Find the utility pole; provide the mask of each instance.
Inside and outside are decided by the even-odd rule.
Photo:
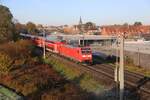
[[[120,90],[120,100],[123,100],[124,98],[124,34],[122,34],[120,40],[120,61],[119,74]]]
[[[138,67],[140,67],[140,50],[138,46],[137,50],[138,58]]]
[[[114,78],[116,83],[120,82],[119,81],[119,74],[118,76],[119,72],[119,65],[118,67],[119,63],[119,57],[118,59],[119,55],[119,50],[118,47],[119,49],[118,44],[119,41],[117,36],[116,43],[116,60],[115,73],[115,78]]]
[[[43,30],[43,57],[45,60],[46,56],[46,51],[45,53],[46,49],[45,42],[46,41],[45,36],[46,35],[44,29]]]
[[[119,37],[117,35],[116,40],[116,45],[115,43],[116,47],[116,63],[114,75],[114,79],[116,83],[116,100],[118,100],[119,94]]]
[[[79,36],[78,45],[81,46],[81,42],[80,44],[81,40]]]
[[[84,38],[84,32],[83,34],[83,46],[85,46],[85,38],[84,40],[85,36]]]

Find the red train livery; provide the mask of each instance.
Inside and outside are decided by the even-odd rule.
[[[91,49],[88,47],[75,47],[68,45],[61,45],[59,48],[59,52],[60,54],[68,57],[77,61],[82,62],[90,62],[91,64],[92,60],[92,56]]]
[[[31,38],[35,44],[36,45],[40,47],[44,47],[43,46],[44,43],[46,47],[46,50],[54,52],[69,58],[79,62],[83,62],[92,63],[92,52],[90,47],[80,47],[76,46],[68,45],[66,43],[58,41],[54,41],[46,40],[42,37],[32,36],[34,35],[29,35],[21,34],[21,36]]]

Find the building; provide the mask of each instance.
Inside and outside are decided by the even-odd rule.
[[[137,25],[139,26],[131,25],[110,25],[108,26],[101,26],[101,34],[106,35],[118,35],[125,32],[128,33],[125,35],[130,36],[134,36],[144,34],[150,34],[150,26],[146,25],[148,26],[144,25]]]
[[[80,16],[79,23],[78,25],[74,25],[73,28],[74,31],[78,34],[84,34],[91,35],[96,34],[100,34],[100,32],[98,26],[97,28],[95,24],[91,22],[83,23],[82,19]]]
[[[80,34],[76,35],[68,35],[60,34],[57,34],[48,36],[47,35],[47,39],[50,40],[51,40],[51,37],[60,38],[61,36],[61,41],[66,41],[68,44],[73,45],[82,45],[86,46],[89,45],[87,46],[92,45],[96,45],[94,44],[99,45],[106,45],[104,46],[108,45],[106,46],[114,44],[117,38],[116,36],[111,36],[97,35],[78,35]]]

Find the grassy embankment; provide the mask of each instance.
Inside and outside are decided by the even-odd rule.
[[[63,60],[61,61],[57,59],[54,57],[49,57],[44,61],[48,64],[52,65],[54,69],[62,75],[67,79],[72,81],[76,83],[83,89],[89,92],[92,92],[99,93],[103,91],[104,91],[104,86],[100,85],[96,80],[94,80],[92,76],[87,73],[84,73],[81,71],[76,67],[70,64],[65,63]]]

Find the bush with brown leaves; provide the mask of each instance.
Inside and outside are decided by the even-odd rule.
[[[30,63],[32,60],[32,52],[33,46],[31,41],[23,40],[19,40],[21,41],[13,42],[5,43],[0,45],[0,72],[3,73],[8,72],[15,66],[23,65],[24,63],[29,61]]]

